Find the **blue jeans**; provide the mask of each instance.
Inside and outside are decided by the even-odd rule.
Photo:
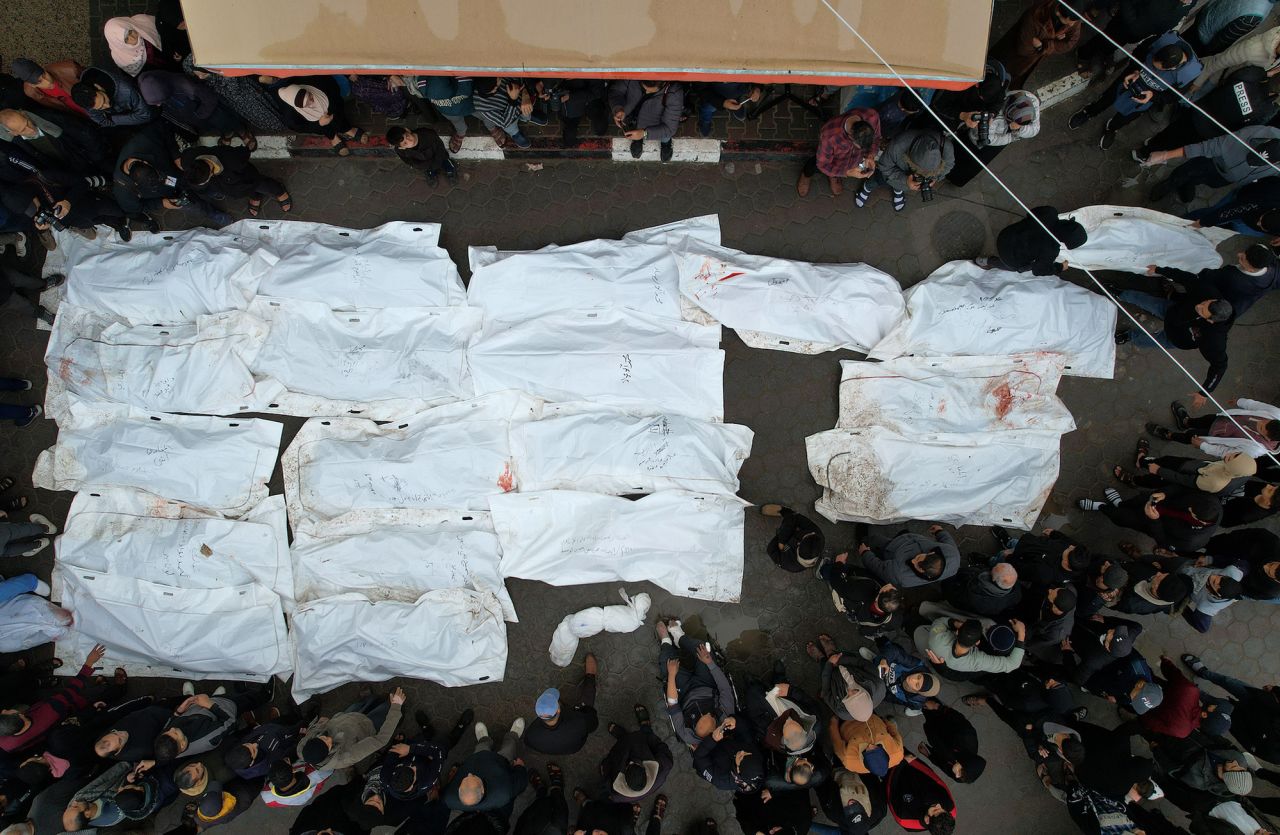
[[[27,573],[19,575],[0,581],[0,603],[5,602],[24,593],[29,593],[35,590],[38,579],[34,574]]]
[[[362,713],[369,717],[376,729],[380,728],[388,714],[390,705],[389,700],[385,697],[371,696],[353,704],[341,712],[353,712]]]
[[[1247,684],[1240,680],[1211,670],[1204,666],[1197,674],[1201,677],[1221,687],[1236,699],[1244,699],[1251,688]]]
[[[1144,292],[1127,290],[1116,294],[1117,298],[1162,319],[1173,302]],[[1150,348],[1159,345],[1171,350],[1176,350],[1175,346],[1170,342],[1162,329],[1154,334],[1154,340],[1141,330],[1132,333],[1132,344],[1137,347]]]

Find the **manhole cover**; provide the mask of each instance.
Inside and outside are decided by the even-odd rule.
[[[985,254],[986,226],[976,215],[961,211],[953,211],[943,216],[932,229],[931,238],[935,252],[946,261],[972,258]]]

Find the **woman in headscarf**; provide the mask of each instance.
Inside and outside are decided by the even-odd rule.
[[[1040,131],[1040,100],[1033,94],[1025,90],[1010,90],[1000,105],[985,114],[980,111],[961,112],[960,117],[962,122],[959,134],[963,143],[972,153],[957,149],[955,165],[947,177],[949,183],[963,187],[983,170],[973,155],[989,166],[1004,148],[1016,141],[1034,138]]]
[[[220,144],[226,145],[237,136],[250,151],[256,148],[256,140],[236,115],[226,107],[213,89],[185,73],[150,70],[139,75],[138,86],[145,101],[151,106],[160,108],[164,118],[182,130],[192,134],[218,136]]]
[[[989,56],[1003,63],[1011,77],[1011,86],[1020,89],[1044,57],[1074,51],[1079,43],[1082,26],[1081,21],[1064,5],[1055,0],[1041,0],[1023,14],[1014,26],[990,48]]]
[[[1148,443],[1144,439],[1139,442],[1137,460],[1138,473],[1130,473],[1120,466],[1113,468],[1113,475],[1124,484],[1156,489],[1172,484],[1196,489],[1211,494],[1230,494],[1243,487],[1247,480],[1257,473],[1257,462],[1241,451],[1228,452],[1221,461],[1211,461],[1175,456],[1150,457]]]
[[[284,105],[282,111],[288,119],[290,129],[328,137],[339,155],[346,156],[351,153],[347,141],[358,141],[366,133],[361,129],[351,125],[344,112],[341,92],[336,81],[328,76],[313,76],[278,81],[273,86],[279,99]]]
[[[164,50],[154,17],[150,15],[135,15],[131,17],[117,17],[109,19],[104,26],[104,35],[109,46],[112,59],[125,73],[135,77],[145,69],[176,69],[180,57]]]

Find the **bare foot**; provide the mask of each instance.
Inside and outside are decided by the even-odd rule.
[[[584,674],[590,676],[596,676],[598,671],[598,661],[592,653],[587,653],[584,659]]]

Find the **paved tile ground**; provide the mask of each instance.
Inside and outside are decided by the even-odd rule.
[[[619,235],[628,230],[712,211],[720,214],[726,245],[753,252],[818,261],[866,261],[912,285],[947,260],[981,254],[1018,209],[994,182],[978,180],[962,193],[943,185],[933,203],[895,217],[883,192],[867,210],[855,210],[850,194],[833,200],[819,181],[806,201],[794,197],[795,168],[786,164],[741,162],[719,166],[657,166],[563,161],[532,172],[519,162],[465,164],[460,187],[433,189],[391,161],[318,158],[265,165],[290,183],[300,219],[364,227],[395,219],[444,222],[444,244],[461,265],[471,244],[517,249]],[[755,503],[777,500],[806,509],[819,494],[805,467],[803,438],[834,425],[840,353],[811,357],[748,349],[726,330],[725,419],[746,424],[757,433],[753,454],[742,470],[743,497]],[[763,554],[773,526],[748,512],[746,580],[742,602],[723,606],[677,599],[651,588],[655,614],[683,616],[692,635],[704,630],[726,648],[735,677],[762,673],[780,656],[801,684],[816,689],[816,672],[803,653],[804,642],[825,629],[850,647],[857,643],[814,578],[777,572]],[[1060,389],[1080,428],[1064,437],[1061,475],[1045,516],[1098,549],[1129,535],[1073,509],[1074,499],[1102,492],[1112,463],[1127,459],[1143,420],[1165,417],[1169,399],[1189,393],[1191,385],[1161,357],[1123,348],[1114,381],[1066,379]],[[535,695],[549,683],[572,690],[581,668],[554,669],[544,655],[551,632],[562,615],[583,605],[615,602],[615,586],[556,588],[515,580],[510,587],[522,620],[511,628],[507,681],[484,687],[448,690],[420,682],[404,682],[412,707],[423,707],[444,726],[467,704],[496,731],[518,715],[530,715]],[[1066,107],[1049,112],[1041,138],[1003,153],[996,168],[1031,205],[1139,204],[1154,177],[1127,160],[1128,149],[1156,127],[1144,119],[1127,129],[1114,151],[1104,155],[1093,146],[1100,123],[1068,134]],[[962,835],[997,832],[1054,834],[1076,832],[1062,808],[1038,786],[1012,733],[987,714],[973,714],[991,767],[979,784],[956,787]],[[1262,683],[1280,677],[1280,661],[1265,641],[1280,627],[1280,608],[1242,604],[1224,614],[1210,636],[1195,635],[1182,621],[1151,621],[1141,643],[1148,657],[1189,649],[1207,656],[1229,673]],[[604,635],[583,643],[601,658],[601,720],[627,722],[636,699],[660,709],[655,640],[647,630],[628,635]],[[1280,318],[1280,299],[1258,303],[1233,335],[1231,368],[1219,392],[1225,397],[1247,395],[1275,403],[1277,385],[1270,371],[1278,357],[1271,321]],[[727,834],[738,832],[729,799],[692,776],[687,754],[677,752],[677,766],[665,790],[672,799],[666,830],[680,832],[710,814]],[[30,403],[42,396],[44,335],[5,314],[0,339],[6,361],[0,372],[36,380]],[[4,470],[26,481],[37,453],[56,438],[52,423],[0,434]],[[9,59],[15,32],[25,52],[47,17],[46,0],[31,1],[0,9],[0,47]],[[597,786],[593,767],[609,747],[604,730],[568,764],[569,785]],[[230,834],[285,831],[289,814],[258,807],[225,830]],[[95,34],[105,16],[145,11],[145,0],[93,0],[87,5]],[[62,521],[71,496],[35,491],[32,507]],[[11,560],[6,572],[32,569],[47,577],[51,559]],[[991,547],[983,530],[962,530],[965,551]],[[834,548],[852,542],[850,526],[823,525]],[[354,686],[324,696],[326,710],[349,703]],[[997,29],[1009,25],[1018,8],[1003,1],[996,7]],[[70,41],[42,47],[42,54],[83,56]],[[177,692],[177,682],[135,682],[138,691]],[[1114,709],[1093,700],[1094,721],[1115,722]],[[793,113],[778,110],[772,129],[786,136]],[[919,719],[902,719],[909,744],[920,741]],[[82,14],[87,4],[63,0],[59,13]],[[942,697],[955,705],[966,689],[948,685]],[[1204,372],[1199,358],[1183,358],[1195,374]],[[165,831],[176,811],[171,808],[157,829]],[[1055,77],[1055,67],[1046,67],[1036,82]],[[289,421],[286,445],[300,422]]]

